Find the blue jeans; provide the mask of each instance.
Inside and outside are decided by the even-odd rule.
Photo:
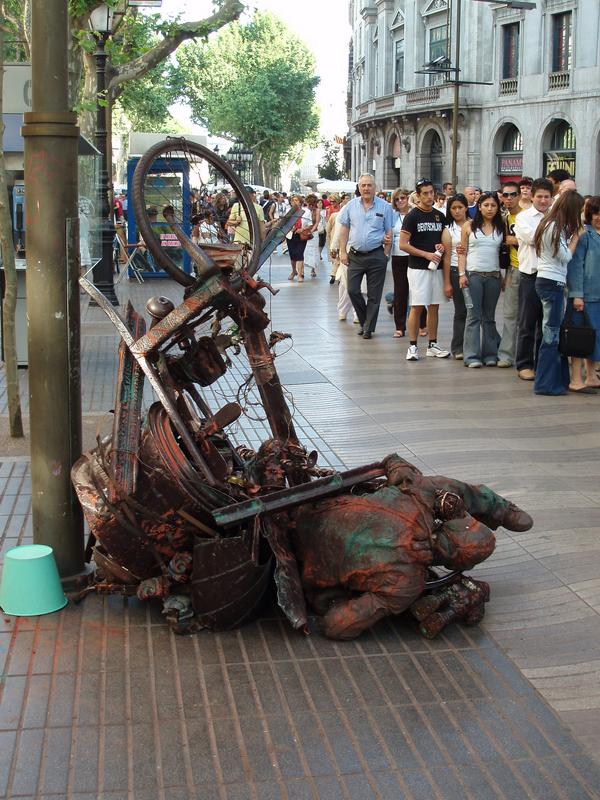
[[[561,355],[558,349],[560,326],[564,316],[565,306],[565,284],[537,276],[535,284],[536,292],[542,304],[543,313],[542,330],[542,338],[537,360],[534,390],[535,394],[550,395],[561,395],[565,393],[569,383],[569,370],[567,358]]]
[[[464,338],[464,363],[467,367],[472,362],[496,363],[497,359],[499,337],[495,322],[495,313],[501,289],[500,272],[480,272],[470,271],[467,275],[473,304],[472,308],[467,310],[467,317]]]

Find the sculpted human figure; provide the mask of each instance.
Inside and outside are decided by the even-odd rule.
[[[501,526],[514,531],[527,531],[533,524],[530,516],[486,486],[469,484],[441,476],[425,476],[413,465],[394,454],[385,460],[388,483],[373,493],[338,496],[302,506],[299,511],[293,540],[305,595],[315,611],[322,617],[322,629],[326,636],[337,639],[353,639],[383,617],[405,611],[424,592],[428,566],[439,565],[458,571],[470,569],[491,555],[495,546],[494,530]]]

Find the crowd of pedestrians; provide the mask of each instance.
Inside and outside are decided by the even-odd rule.
[[[394,291],[385,298],[394,319],[394,338],[407,338],[406,361],[420,361],[419,338],[426,337],[426,357],[460,360],[469,369],[492,367],[515,370],[519,379],[532,382],[535,394],[596,393],[600,388],[600,379],[595,367],[600,360],[600,197],[581,196],[567,171],[556,169],[544,178],[504,182],[498,191],[485,191],[469,184],[460,193],[447,181],[438,192],[431,180],[419,179],[413,191],[402,187],[390,194],[377,192],[373,176],[366,174],[359,177],[355,195],[288,194],[265,190],[259,200],[248,186],[263,237],[272,225],[292,208],[303,211],[284,243],[292,266],[288,281],[302,283],[306,277],[316,278],[319,266],[330,262],[329,283],[338,283],[338,317],[342,322],[351,317],[362,339],[371,339],[375,332],[387,270],[391,261]],[[200,244],[227,242],[250,243],[250,230],[242,204],[225,190],[212,196],[191,195],[192,240]],[[595,328],[595,349],[588,355],[568,360],[559,348],[560,328],[566,315],[571,325]],[[454,308],[452,334],[448,349],[438,342],[439,306],[452,300]],[[502,302],[502,331],[498,330],[496,313]]]
[[[325,209],[316,196],[307,196],[301,226],[290,236],[289,249],[292,268],[291,280],[303,278],[302,258],[315,269],[324,230],[331,264],[330,283],[339,282],[338,317],[342,322],[352,315],[362,339],[371,339],[375,331],[387,268],[391,260],[394,290],[386,299],[395,322],[394,338],[408,338],[406,361],[420,361],[419,337],[427,336],[426,356],[440,359],[455,358],[471,369],[490,367],[512,369],[521,380],[532,381],[535,394],[597,393],[600,381],[596,368],[600,359],[600,197],[580,196],[570,175],[557,169],[544,178],[505,182],[498,191],[483,191],[477,186],[466,186],[461,193],[447,182],[440,193],[426,178],[417,182],[414,192],[400,187],[391,194],[376,191],[372,175],[360,175],[355,197],[331,195]],[[559,348],[560,328],[566,316],[572,325],[595,328],[595,349],[586,357],[568,359]],[[449,350],[437,342],[439,306],[451,300],[455,308]],[[499,301],[503,310],[503,325],[499,332],[496,317]],[[309,258],[308,243],[319,242]],[[294,196],[294,203],[302,204],[303,198]]]

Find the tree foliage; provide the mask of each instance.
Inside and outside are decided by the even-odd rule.
[[[181,85],[176,64],[172,60],[167,59],[136,79],[120,85],[113,98],[127,118],[132,129],[149,132],[170,131],[172,121],[169,108],[180,96]],[[118,68],[145,53],[159,44],[163,36],[168,35],[172,29],[173,23],[163,21],[158,14],[146,15],[133,14],[124,16],[123,22],[108,44],[107,49],[110,60],[109,80]]]
[[[339,180],[343,178],[343,173],[340,161],[339,146],[333,141],[329,141],[323,140],[324,151],[323,160],[318,166],[318,173],[321,178],[329,180]]]
[[[253,149],[260,168],[259,179],[266,183],[269,176],[278,174],[281,160],[298,144],[314,139],[318,124],[318,114],[315,104],[315,89],[319,81],[315,73],[314,57],[302,41],[290,31],[282,21],[271,13],[256,12],[248,24],[234,23],[224,28],[206,44],[190,43],[179,49],[177,57],[187,89],[187,98],[195,121],[204,125],[214,134],[240,140]]]

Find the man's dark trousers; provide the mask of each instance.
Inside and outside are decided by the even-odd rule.
[[[371,333],[375,330],[385,279],[388,259],[384,252],[383,246],[367,253],[348,252],[348,293],[358,318],[361,327],[365,333]],[[362,275],[366,275],[367,287],[367,302],[366,304],[361,289]]]
[[[516,367],[518,371],[526,369],[534,370],[541,339],[542,311],[542,304],[535,290],[536,274],[521,273],[518,302],[518,321],[516,355]]]

